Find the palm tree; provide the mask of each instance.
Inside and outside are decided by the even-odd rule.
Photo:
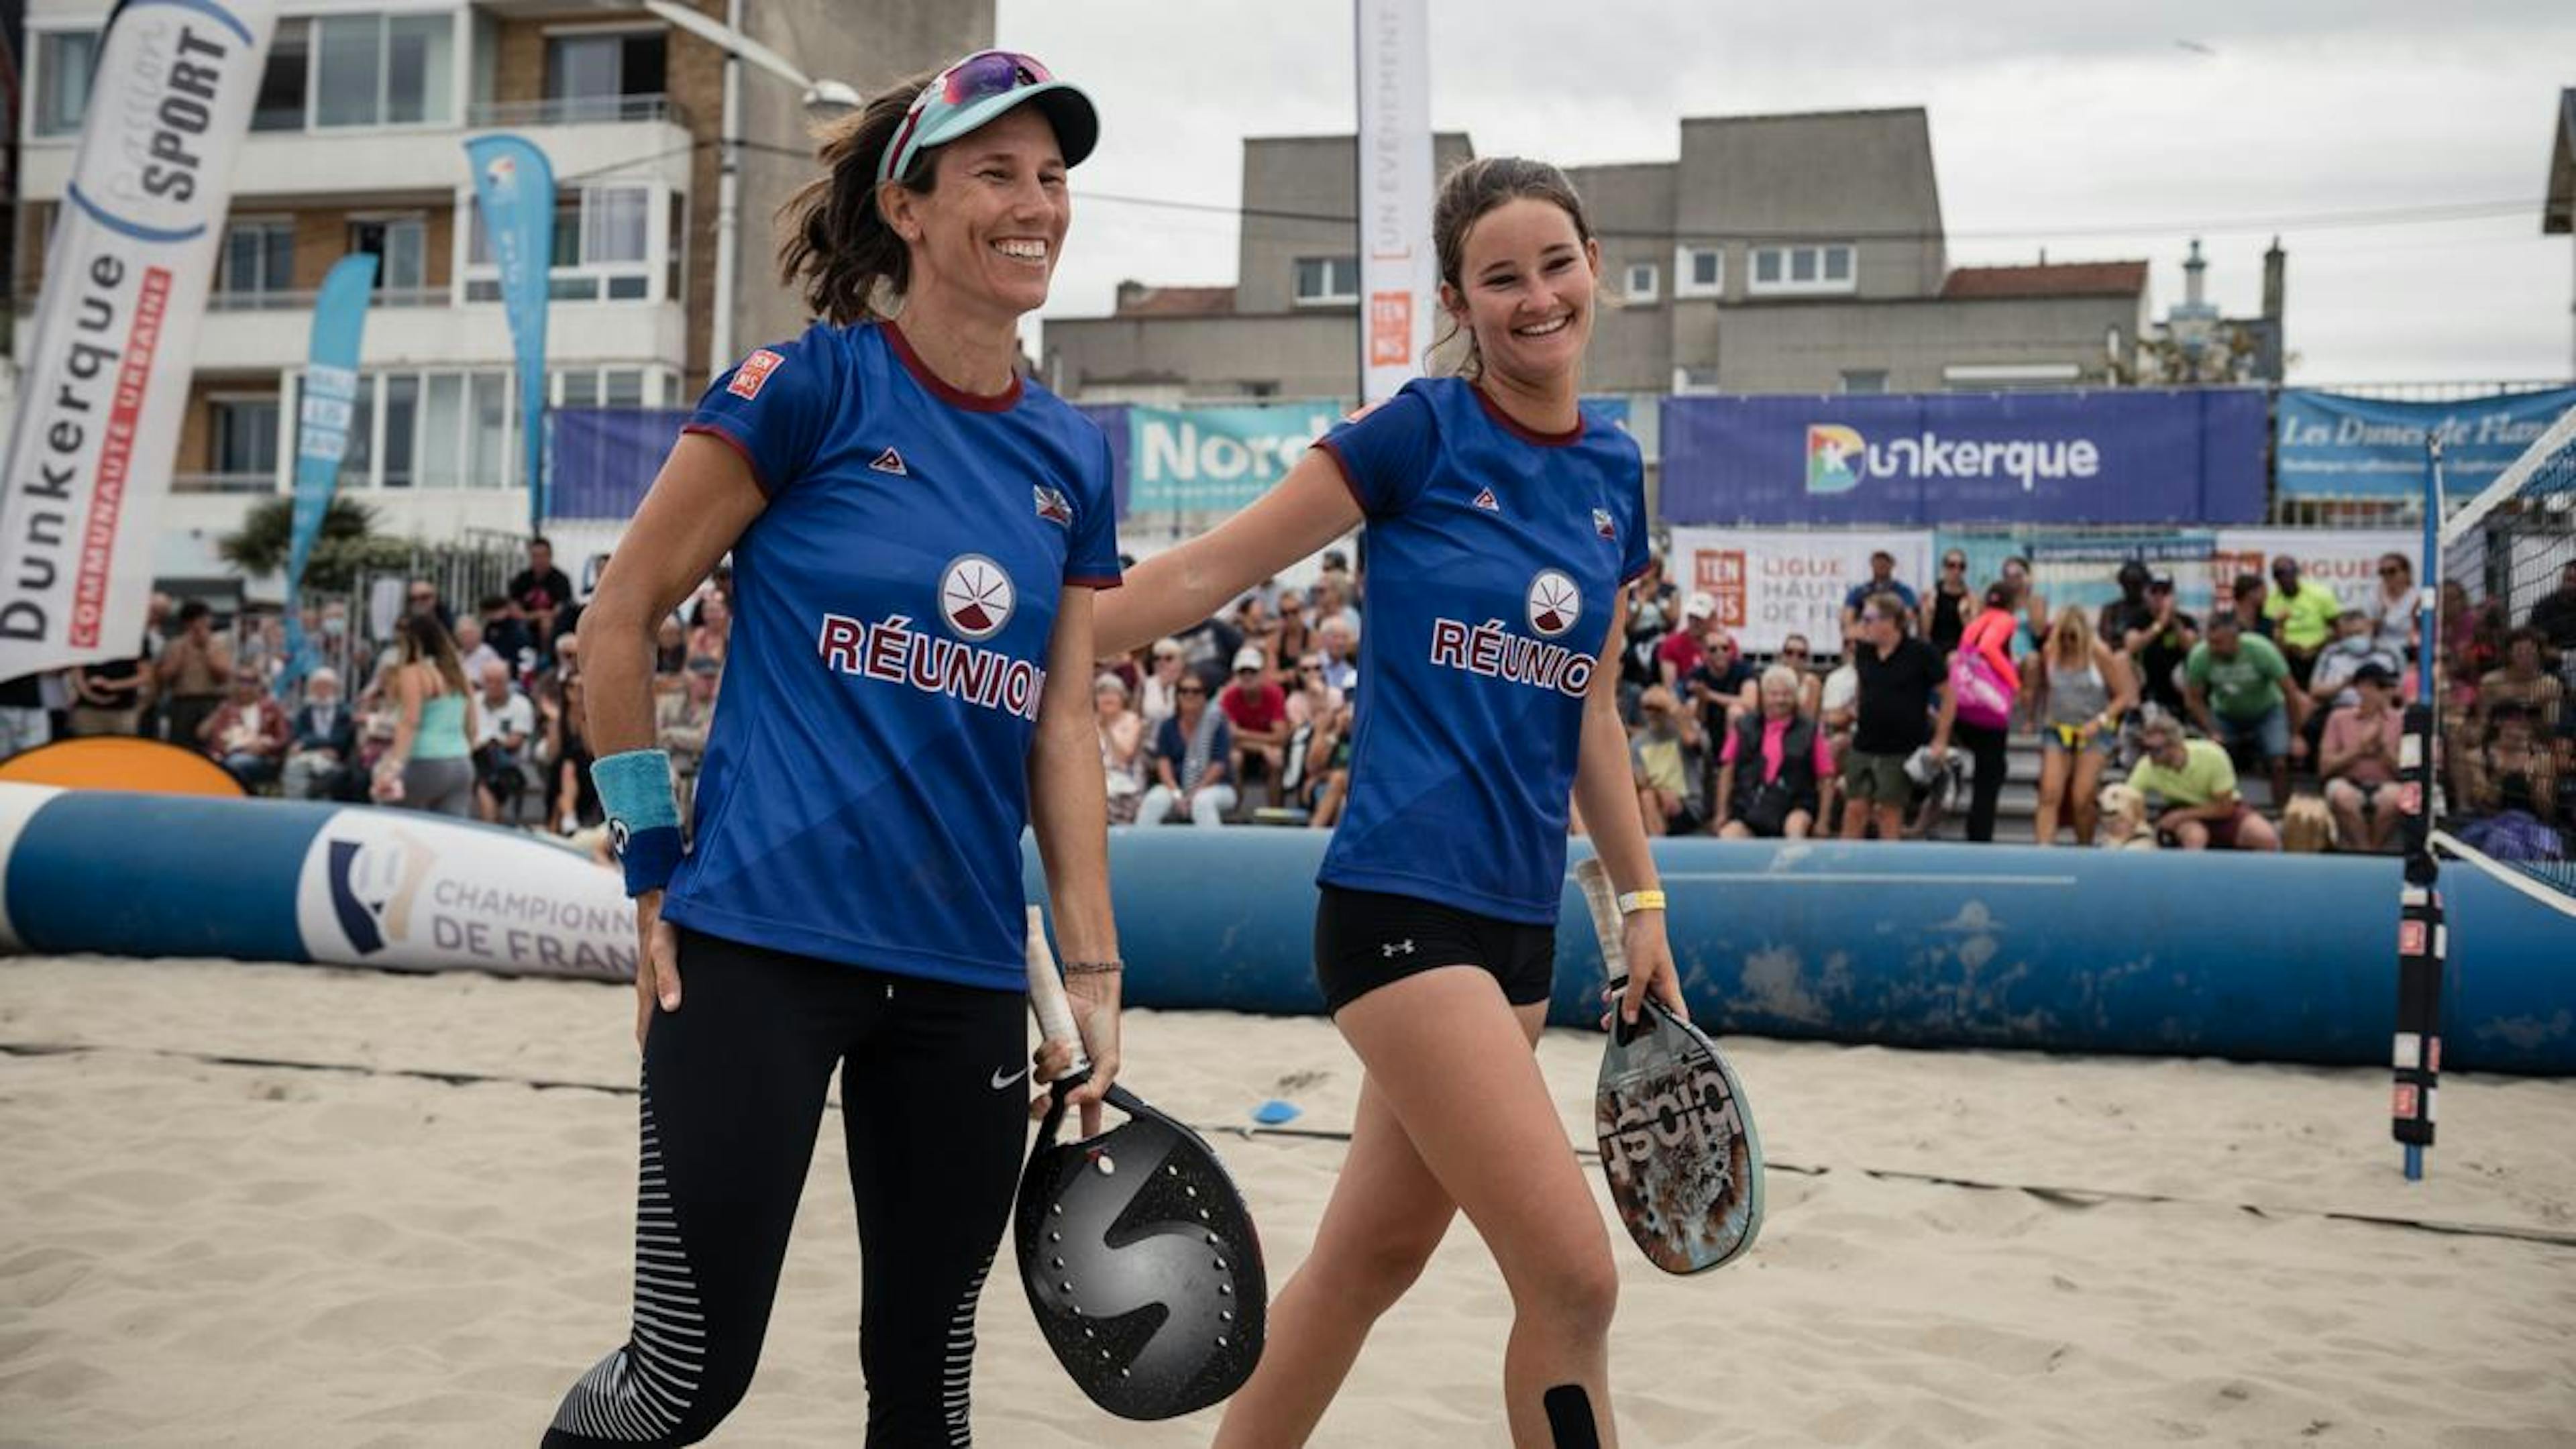
[[[407,542],[376,533],[377,512],[367,505],[344,495],[330,499],[307,562],[304,586],[319,589],[347,589],[363,564],[379,563],[399,568],[410,553]],[[241,527],[217,540],[217,556],[246,575],[254,577],[283,572],[291,554],[294,499],[282,495],[256,503],[245,515]]]

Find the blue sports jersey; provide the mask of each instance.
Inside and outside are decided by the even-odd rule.
[[[1568,804],[1586,696],[1621,587],[1649,561],[1640,450],[1625,433],[1590,416],[1571,434],[1543,435],[1512,421],[1466,380],[1414,380],[1385,405],[1321,438],[1369,518],[1365,610],[1349,801],[1318,876],[1326,884],[1423,898],[1518,922],[1554,922],[1565,868]]]
[[[949,388],[919,362],[893,324],[815,325],[800,340],[758,350],[710,386],[687,427],[730,443],[747,459],[769,502],[734,546],[733,617],[725,671],[694,800],[693,846],[670,883],[664,917],[712,935],[820,958],[995,989],[1025,989],[1020,840],[1028,817],[1027,761],[1062,586],[1115,587],[1119,579],[1109,447],[1093,423],[1033,382],[987,398]]]

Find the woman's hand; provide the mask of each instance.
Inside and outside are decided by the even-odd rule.
[[[637,1001],[636,1038],[640,1056],[657,1002],[661,1010],[677,1012],[681,1002],[681,985],[677,962],[677,929],[660,917],[665,892],[656,889],[634,898],[639,940],[636,974]]]
[[[1067,1004],[1072,1013],[1091,1072],[1086,1082],[1068,1094],[1067,1102],[1080,1108],[1080,1136],[1094,1136],[1100,1131],[1102,1102],[1120,1067],[1120,972],[1076,972],[1065,977]],[[1073,1053],[1065,1044],[1044,1042],[1033,1055],[1035,1081],[1043,1086],[1064,1076],[1071,1070]],[[1040,1092],[1031,1104],[1031,1118],[1043,1116],[1052,1093]]]
[[[1626,988],[1617,1008],[1621,1023],[1633,1026],[1649,992],[1679,1018],[1687,1021],[1690,1015],[1680,987],[1678,971],[1669,947],[1665,911],[1643,910],[1627,914],[1622,925],[1623,946],[1628,972]]]

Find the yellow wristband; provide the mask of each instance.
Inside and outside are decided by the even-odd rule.
[[[1666,909],[1666,893],[1657,888],[1633,891],[1621,894],[1616,899],[1617,908],[1623,916],[1649,910],[1661,911]]]

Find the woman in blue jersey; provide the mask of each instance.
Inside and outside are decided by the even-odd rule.
[[[1485,158],[1451,173],[1434,214],[1443,307],[1468,344],[1460,376],[1421,381],[1321,441],[1267,497],[1214,531],[1141,565],[1098,613],[1102,647],[1114,651],[1172,631],[1364,521],[1369,527],[1368,592],[1348,805],[1321,870],[1315,956],[1327,1003],[1367,1069],[1352,1146],[1309,1258],[1277,1297],[1262,1365],[1228,1406],[1219,1446],[1302,1444],[1328,1405],[1376,1318],[1402,1294],[1462,1208],[1495,1255],[1516,1306],[1504,1369],[1506,1411],[1516,1445],[1612,1444],[1606,1339],[1618,1287],[1606,1229],[1530,1050],[1545,1016],[1566,853],[1569,790],[1621,895],[1632,978],[1623,1017],[1649,992],[1682,1008],[1616,703],[1624,585],[1649,566],[1639,452],[1627,435],[1578,411],[1580,366],[1597,304],[1598,251],[1576,194],[1553,166]]]
[[[870,1446],[965,1445],[975,1305],[1012,1197],[1028,1106],[1020,836],[1034,822],[1084,1042],[1098,1075],[1077,1096],[1090,1120],[1117,1062],[1117,958],[1105,880],[1104,786],[1092,716],[1093,593],[1119,582],[1107,444],[1092,424],[1016,372],[1018,319],[1043,303],[1070,217],[1064,173],[1091,151],[1098,128],[1091,103],[1027,57],[989,50],[876,99],[824,137],[826,173],[790,201],[781,270],[823,320],[798,339],[755,350],[711,386],[621,543],[581,624],[597,778],[638,909],[642,1141],[631,1334],[563,1398],[546,1445],[691,1444],[709,1434],[749,1385],[830,1081],[837,1067],[863,1260],[861,1341]],[[735,604],[725,677],[694,795],[691,849],[682,855],[666,760],[651,750],[653,631],[730,549]]]

